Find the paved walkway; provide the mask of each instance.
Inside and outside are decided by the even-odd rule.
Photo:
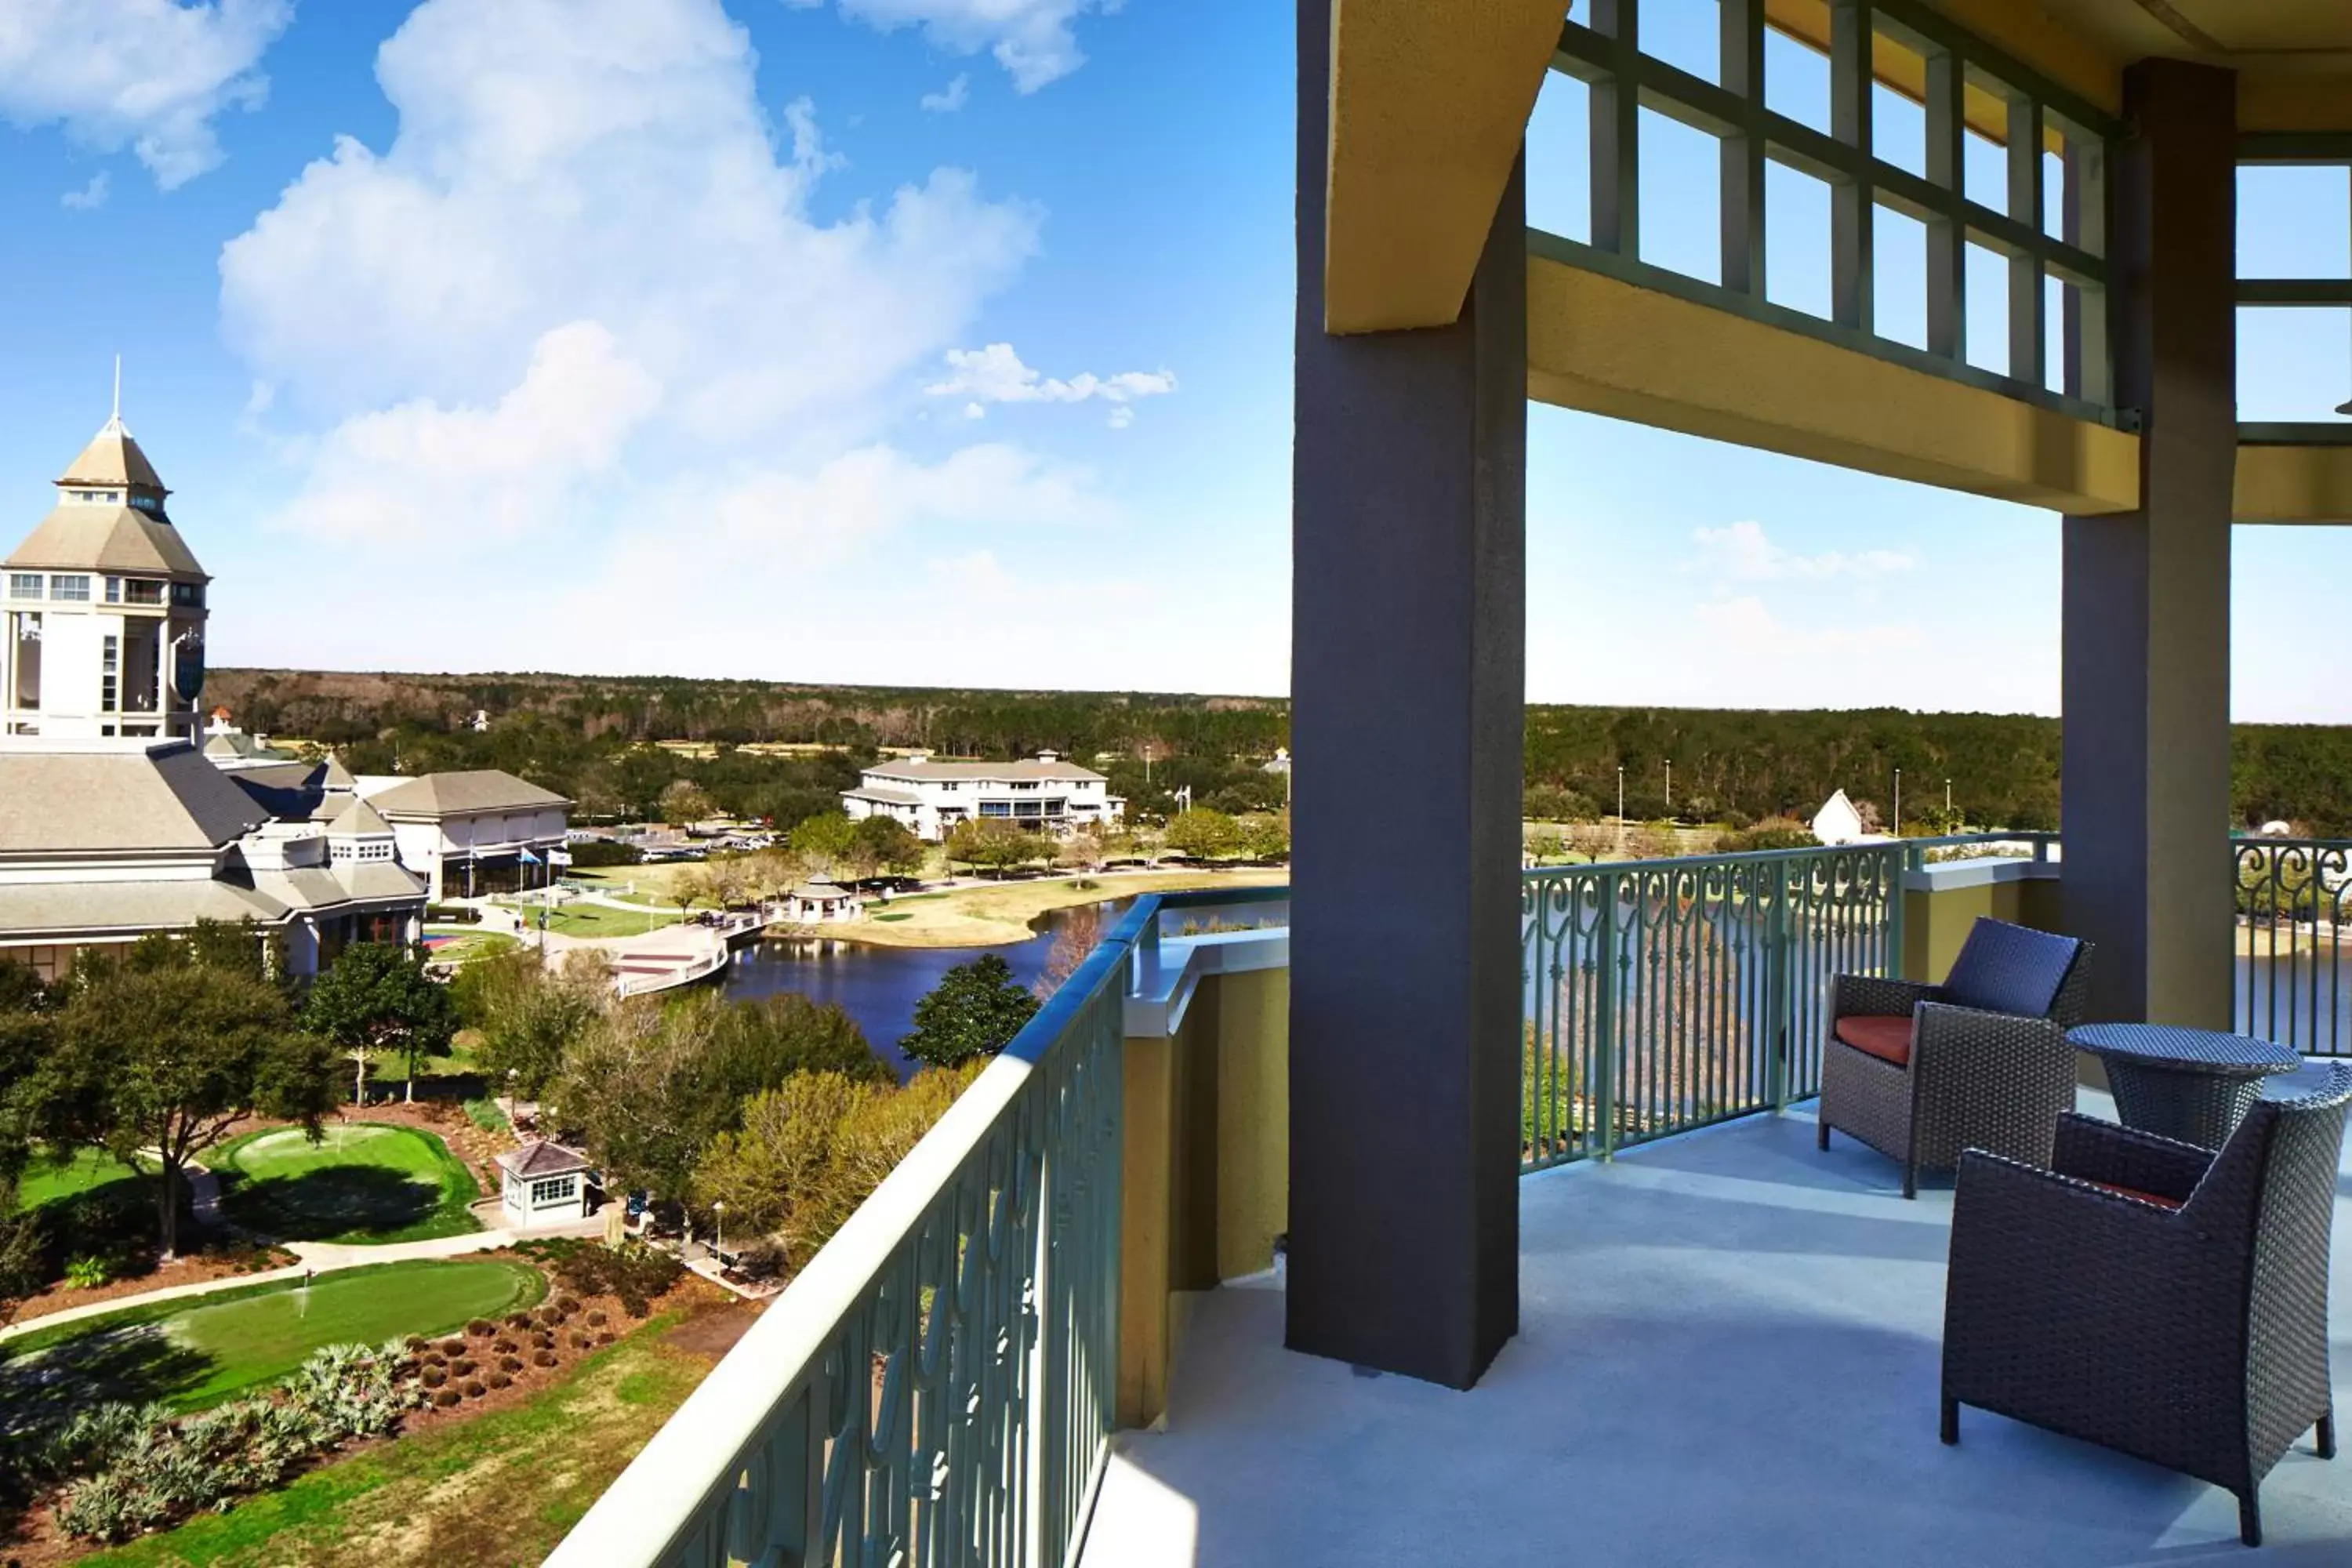
[[[320,1275],[357,1267],[418,1259],[437,1259],[497,1249],[518,1241],[563,1237],[602,1237],[605,1222],[600,1217],[521,1231],[500,1229],[404,1243],[365,1245],[299,1242],[278,1244],[301,1260],[293,1266],[247,1274],[239,1274],[100,1300],[26,1320],[0,1330],[0,1342],[20,1335],[152,1302],[195,1297],[261,1283],[301,1279],[306,1270]]]

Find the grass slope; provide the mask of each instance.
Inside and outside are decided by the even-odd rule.
[[[321,1344],[375,1343],[403,1333],[436,1334],[460,1327],[473,1317],[492,1317],[537,1303],[547,1291],[544,1278],[528,1265],[504,1260],[417,1261],[365,1267],[322,1276],[305,1291],[297,1281],[273,1281],[196,1299],[151,1303],[0,1344],[0,1404],[65,1398],[77,1405],[105,1399],[163,1400],[180,1409],[199,1408],[285,1376]]]
[[[47,1157],[37,1158],[28,1165],[21,1180],[17,1207],[26,1210],[135,1175],[133,1169],[96,1148],[79,1150],[70,1159],[61,1162]]]
[[[366,1244],[400,1242],[470,1233],[480,1228],[467,1206],[481,1194],[474,1178],[439,1139],[415,1128],[356,1123],[329,1127],[321,1142],[312,1143],[299,1129],[270,1129],[250,1133],[221,1146],[207,1161],[223,1181],[223,1207],[234,1224],[282,1239]]]
[[[905,912],[909,918],[902,922],[854,921],[824,929],[829,939],[892,946],[946,947],[1003,945],[1026,941],[1036,935],[1031,922],[1050,910],[1150,893],[1201,889],[1241,889],[1288,882],[1287,868],[1245,868],[1213,871],[1181,870],[1106,874],[1086,879],[1088,886],[1077,887],[1078,879],[1055,878],[972,885],[937,894],[868,904],[875,915]]]
[[[527,1404],[461,1424],[436,1427],[310,1473],[280,1491],[242,1501],[230,1511],[83,1560],[88,1568],[248,1568],[299,1563],[309,1568],[396,1568],[457,1563],[484,1568],[539,1563],[709,1372],[709,1361],[664,1342],[677,1314],[665,1314],[583,1363]]]

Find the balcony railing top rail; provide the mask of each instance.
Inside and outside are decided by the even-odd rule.
[[[1063,1561],[1108,1450],[1116,1389],[1123,994],[1167,913],[1280,900],[1286,888],[1150,895],[1143,898],[803,1270],[548,1559],[554,1568],[792,1563],[1034,1563]]]

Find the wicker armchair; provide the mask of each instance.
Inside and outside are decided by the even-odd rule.
[[[2352,1079],[2352,1066],[2335,1065],[2317,1089],[2298,1099],[2260,1100],[2219,1152],[2069,1114],[2059,1124],[2052,1171],[1971,1151],[1961,1161],[1953,1224],[1942,1371],[1941,1438],[1958,1441],[1958,1406],[1966,1404],[2115,1448],[2228,1489],[2239,1498],[2242,1541],[2260,1545],[2259,1484],[2295,1438],[2315,1426],[2317,1455],[2335,1457],[2327,1321],[2330,1230]]]
[[[1827,1151],[1833,1127],[1902,1163],[1904,1196],[1915,1198],[1920,1172],[1953,1170],[1963,1149],[1980,1148],[2040,1165],[2048,1163],[2056,1119],[2074,1106],[2077,1058],[2065,1032],[2080,1021],[2092,948],[2075,940],[1980,917],[1942,985],[1843,974],[1835,979],[1831,1037],[1824,1048],[1818,1121],[1818,1147]]]

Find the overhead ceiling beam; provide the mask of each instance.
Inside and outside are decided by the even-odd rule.
[[[1326,331],[1349,333],[1444,325],[1456,321],[1570,7],[1567,0],[1334,0],[1324,293]]]

